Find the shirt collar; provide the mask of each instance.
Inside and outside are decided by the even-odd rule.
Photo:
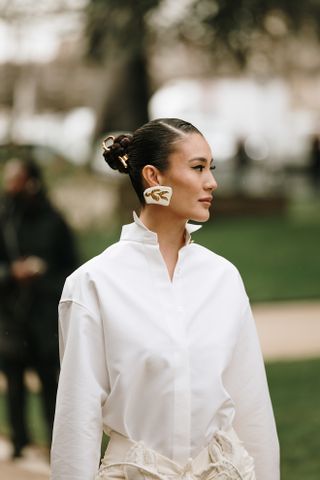
[[[157,245],[158,243],[158,237],[156,233],[148,229],[143,223],[135,212],[133,212],[133,216],[134,222],[127,225],[123,225],[121,233],[120,240],[128,240],[135,241]],[[191,243],[191,234],[201,228],[201,225],[197,225],[191,224],[187,222],[185,227],[186,231],[186,238],[185,245]]]

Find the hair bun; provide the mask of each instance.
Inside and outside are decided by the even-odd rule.
[[[106,162],[113,170],[117,170],[121,173],[128,173],[128,171],[130,160],[128,154],[128,149],[132,141],[132,135],[128,134],[123,134],[116,137],[109,136],[103,143],[103,156]],[[109,139],[113,141],[110,145],[106,144]]]

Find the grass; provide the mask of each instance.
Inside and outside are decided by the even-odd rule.
[[[243,277],[250,298],[254,301],[284,300],[302,298],[319,298],[320,292],[319,276],[320,272],[320,257],[319,253],[320,223],[301,224],[285,218],[273,217],[269,218],[253,218],[241,219],[225,222],[218,222],[210,224],[209,228],[204,227],[194,239],[219,254],[227,258],[238,267]]]
[[[280,441],[281,451],[281,480],[319,480],[320,476],[320,433],[320,358],[301,361],[269,363],[267,367],[267,373]],[[42,444],[46,443],[45,429],[41,414],[41,408],[39,396],[35,394],[29,394],[28,410],[32,436],[36,443]],[[6,416],[3,393],[0,397],[0,433],[8,435],[9,429],[6,420]]]
[[[252,301],[266,301],[316,298],[320,298],[320,257],[319,252],[320,230],[320,215],[315,213],[311,216],[301,215],[278,217],[239,218],[224,220],[216,219],[204,225],[202,229],[193,235],[194,240],[228,259],[238,267],[244,280],[248,294]],[[84,232],[79,235],[79,246],[82,258],[86,260],[99,253],[119,238],[120,228],[110,232],[96,231]]]
[[[305,361],[272,363],[267,366],[267,371],[271,395],[273,403],[281,447],[281,480],[320,480],[320,458],[319,454],[320,448],[320,384],[319,380],[320,374],[320,358]]]

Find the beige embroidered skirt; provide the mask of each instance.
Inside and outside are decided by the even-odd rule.
[[[203,449],[194,459],[190,459],[185,465],[181,465],[145,446],[143,442],[135,442],[115,432],[111,434],[110,441],[95,480],[256,480],[254,469],[254,462],[245,449],[232,428],[228,432],[218,431],[208,446]]]

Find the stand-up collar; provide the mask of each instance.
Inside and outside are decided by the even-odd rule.
[[[133,216],[134,222],[130,224],[123,226],[121,233],[120,240],[127,240],[158,245],[158,234],[148,229],[143,223],[135,212],[133,212]],[[201,228],[201,225],[197,225],[191,224],[187,222],[185,227],[186,231],[186,239],[185,244],[187,245],[191,240],[191,234]]]

